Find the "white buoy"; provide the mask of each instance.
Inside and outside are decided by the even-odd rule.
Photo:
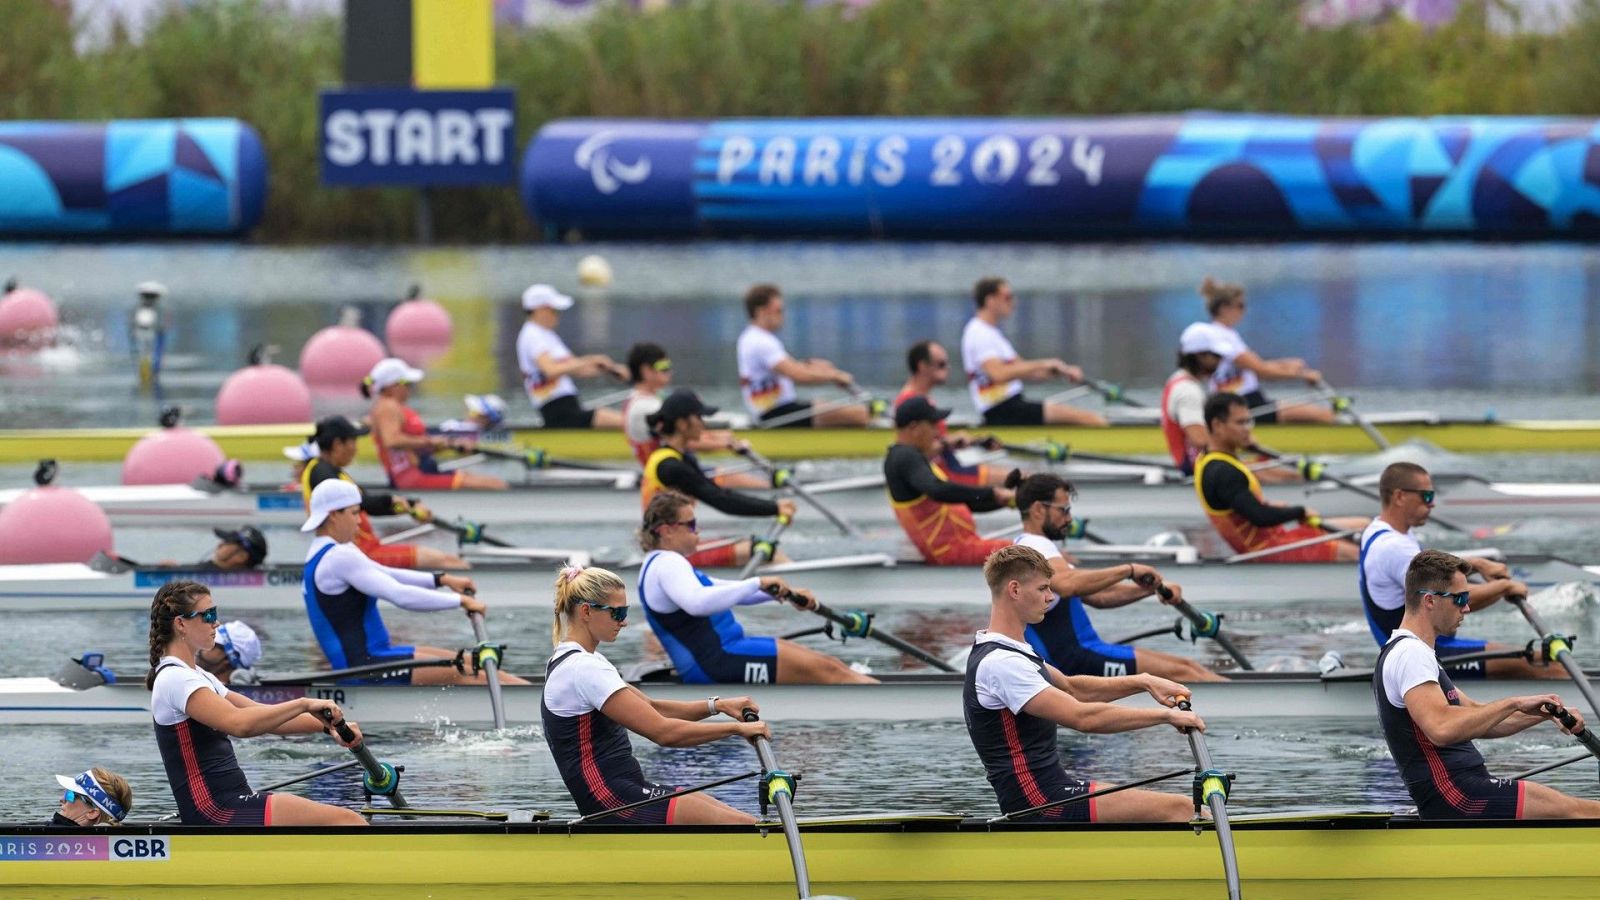
[[[613,274],[611,266],[605,258],[597,254],[592,254],[583,257],[577,264],[577,276],[581,285],[592,288],[607,288],[613,283]]]

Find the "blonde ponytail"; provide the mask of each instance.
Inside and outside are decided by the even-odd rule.
[[[559,645],[565,637],[565,624],[575,613],[577,606],[586,601],[592,603],[606,603],[614,592],[625,591],[625,584],[620,577],[606,569],[569,563],[558,571],[555,582],[554,619],[552,633],[553,645]]]

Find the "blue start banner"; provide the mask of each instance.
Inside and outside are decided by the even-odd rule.
[[[514,92],[510,90],[464,91],[420,91],[400,89],[324,90],[320,97],[322,183],[331,186],[458,186],[511,183],[516,177]]]

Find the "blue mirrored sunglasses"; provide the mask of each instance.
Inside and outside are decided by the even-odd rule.
[[[1430,506],[1434,504],[1437,492],[1433,489],[1408,489],[1402,488],[1401,491],[1417,494],[1423,503]]]
[[[1470,595],[1468,591],[1455,592],[1443,592],[1424,589],[1420,589],[1415,592],[1423,596],[1435,596],[1449,599],[1459,608],[1464,609],[1468,607],[1470,599]]]
[[[203,622],[207,624],[214,624],[218,621],[219,615],[219,607],[214,606],[205,610],[198,610],[176,616],[176,618],[185,619],[193,619],[198,618]]]
[[[589,601],[582,601],[585,605],[608,613],[613,620],[618,623],[626,622],[629,608],[626,604],[619,606],[612,606],[607,604]]]

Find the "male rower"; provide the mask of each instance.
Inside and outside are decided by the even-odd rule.
[[[968,485],[1004,485],[1007,473],[984,463],[964,464],[958,457],[958,451],[976,445],[991,442],[994,438],[979,438],[963,432],[950,433],[944,421],[937,423],[940,441],[937,451],[939,466],[951,482]],[[896,407],[912,397],[922,397],[932,402],[932,390],[949,382],[950,360],[947,350],[935,340],[923,340],[913,344],[906,355],[910,376],[892,403]]]
[[[973,290],[977,311],[964,327],[961,344],[962,359],[972,401],[984,424],[989,426],[1061,424],[1105,427],[1107,420],[1095,413],[1065,404],[1028,400],[1023,394],[1023,382],[1058,378],[1081,383],[1084,377],[1081,369],[1058,358],[1022,359],[998,326],[1015,311],[1016,299],[1009,283],[1004,278],[986,277],[978,280]]]
[[[1391,755],[1422,819],[1600,818],[1600,801],[1570,797],[1535,781],[1493,778],[1473,743],[1475,739],[1508,737],[1552,718],[1542,706],[1562,703],[1556,694],[1523,695],[1483,704],[1461,692],[1442,668],[1434,646],[1440,638],[1453,637],[1469,609],[1470,594],[1467,576],[1475,570],[1469,563],[1442,551],[1427,550],[1417,553],[1406,569],[1404,614],[1377,660],[1372,684],[1379,717]],[[1583,719],[1577,708],[1567,710],[1577,720],[1573,731],[1582,729]]]
[[[744,404],[752,419],[767,422],[783,419],[782,427],[865,427],[870,421],[871,412],[867,404],[850,402],[842,405],[818,404],[796,399],[795,384],[834,384],[849,391],[856,386],[853,376],[826,359],[816,358],[798,360],[789,355],[777,333],[785,322],[785,301],[779,288],[772,284],[757,284],[748,289],[743,300],[749,323],[738,337],[736,347],[737,364]]]
[[[1215,529],[1237,553],[1246,553],[1325,537],[1329,531],[1362,529],[1369,521],[1363,517],[1349,517],[1324,520],[1306,505],[1288,506],[1265,501],[1259,477],[1239,459],[1239,454],[1251,445],[1253,420],[1244,399],[1235,393],[1219,393],[1207,400],[1204,411],[1210,449],[1195,462],[1195,489],[1203,508]],[[1263,557],[1268,562],[1313,562],[1354,561],[1358,556],[1357,546],[1346,541],[1329,539]]]
[[[1142,673],[1183,681],[1212,681],[1227,680],[1193,659],[1154,650],[1105,642],[1098,635],[1085,610],[1085,604],[1102,610],[1125,606],[1156,593],[1165,580],[1155,568],[1132,562],[1099,569],[1079,569],[1065,559],[1057,543],[1065,539],[1071,522],[1072,485],[1054,473],[1036,473],[1021,481],[1016,490],[1016,504],[1024,527],[1014,544],[1030,547],[1045,557],[1051,570],[1052,599],[1041,622],[1026,625],[1026,639],[1042,659],[1069,675],[1115,676]],[[1164,582],[1172,597],[1160,600],[1173,606],[1182,601],[1182,587],[1174,582]]]
[[[663,393],[671,386],[673,378],[672,362],[663,346],[650,342],[639,342],[630,347],[626,360],[631,388],[629,396],[623,401],[624,435],[636,459],[643,467],[661,443],[651,428],[649,418],[661,408]],[[749,445],[735,438],[731,431],[705,429],[690,449],[699,452],[726,450]],[[721,478],[718,484],[726,484]]]
[[[1177,358],[1177,369],[1166,381],[1160,401],[1160,424],[1169,453],[1184,475],[1193,475],[1195,461],[1207,451],[1209,439],[1204,416],[1208,380],[1216,371],[1222,360],[1221,350],[1208,331],[1185,331],[1181,338]]]
[[[888,494],[897,519],[926,562],[935,565],[980,565],[995,551],[1011,544],[1004,538],[986,539],[979,536],[972,511],[992,511],[1013,503],[1014,492],[1005,486],[970,486],[952,483],[931,458],[936,455],[939,443],[938,424],[948,417],[950,410],[936,408],[926,397],[914,396],[899,404],[895,410],[896,442],[888,449],[883,466]]]
[[[516,342],[517,355],[529,400],[538,410],[546,428],[601,429],[620,429],[623,424],[622,414],[607,407],[587,409],[582,406],[573,378],[588,378],[609,375],[620,380],[627,378],[626,369],[604,354],[574,355],[556,332],[562,312],[573,307],[574,300],[546,284],[533,284],[524,291],[521,303],[527,317]]]
[[[979,631],[967,662],[963,699],[965,725],[1003,812],[1010,813],[1092,792],[1096,784],[1070,776],[1063,767],[1056,732],[1062,726],[1086,733],[1117,733],[1166,724],[1178,729],[1206,727],[1195,713],[1174,708],[1190,691],[1181,684],[1146,673],[1113,677],[1069,676],[1041,659],[1025,638],[1025,627],[1042,621],[1053,598],[1051,566],[1039,552],[1024,545],[1009,545],[995,552],[984,565],[984,577],[990,588],[992,607],[988,629]],[[1039,819],[1081,822],[1190,821],[1194,804],[1189,796],[1134,789],[1041,812]],[[1111,701],[1147,691],[1163,708],[1138,709],[1114,705]]]
[[[1370,629],[1381,648],[1400,623],[1406,609],[1406,583],[1408,567],[1423,550],[1411,530],[1427,523],[1434,506],[1435,490],[1427,469],[1411,462],[1396,462],[1386,467],[1379,479],[1380,515],[1368,525],[1361,537],[1358,573],[1358,588]],[[1512,578],[1504,563],[1480,558],[1465,559],[1482,582],[1468,585],[1470,609],[1476,612],[1507,597],[1528,595],[1527,584]],[[1445,666],[1457,678],[1564,678],[1566,670],[1548,665],[1535,665],[1525,659],[1511,658],[1473,661]],[[1511,650],[1510,646],[1456,638],[1453,631],[1436,639],[1435,650],[1441,658],[1477,653]]]

